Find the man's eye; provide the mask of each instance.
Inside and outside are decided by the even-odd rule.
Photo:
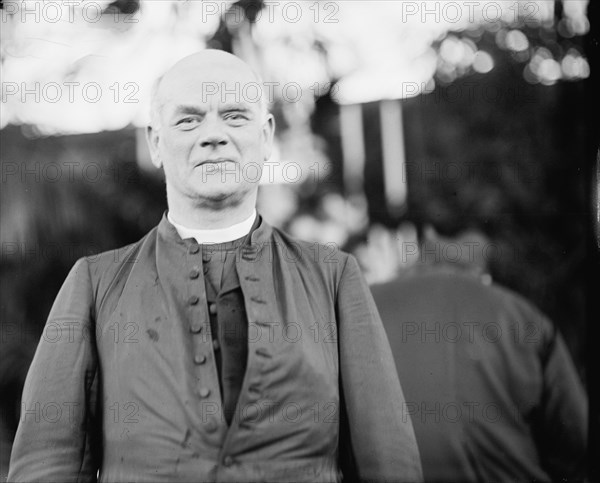
[[[230,113],[225,116],[226,121],[227,120],[234,121],[243,121],[247,120],[247,116],[244,115],[240,113]]]
[[[180,119],[176,123],[176,125],[188,125],[193,123],[197,121],[197,119],[193,117],[188,117]]]

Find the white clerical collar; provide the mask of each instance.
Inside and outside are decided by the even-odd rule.
[[[175,228],[179,235],[182,239],[189,238],[195,238],[199,244],[206,244],[223,243],[239,239],[243,237],[249,233],[257,216],[256,209],[252,213],[248,218],[241,222],[226,228],[218,229],[195,229],[189,228],[175,222],[171,217],[169,211],[167,214],[167,219]]]

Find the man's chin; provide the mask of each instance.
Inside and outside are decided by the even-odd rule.
[[[216,191],[218,192],[206,193],[201,193],[200,196],[202,199],[209,200],[215,202],[221,202],[226,200],[232,197],[236,193],[226,192],[220,192]]]
[[[235,203],[241,201],[248,195],[251,190],[246,186],[238,184],[226,184],[224,183],[220,185],[203,186],[195,193],[199,199],[215,203],[220,203],[230,201]]]

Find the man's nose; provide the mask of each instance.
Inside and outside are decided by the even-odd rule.
[[[212,119],[208,116],[205,120],[199,143],[201,147],[215,147],[220,145],[223,146],[229,143],[221,122],[217,119]]]
[[[224,136],[217,134],[212,134],[203,138],[200,143],[201,147],[215,147],[220,145],[223,146],[227,144],[227,140]]]

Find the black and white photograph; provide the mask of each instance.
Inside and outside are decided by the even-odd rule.
[[[1,2],[0,41],[0,482],[155,483],[321,482],[442,483],[600,482],[600,382],[595,374],[600,360],[600,129],[598,119],[599,3],[587,0],[10,0]]]

